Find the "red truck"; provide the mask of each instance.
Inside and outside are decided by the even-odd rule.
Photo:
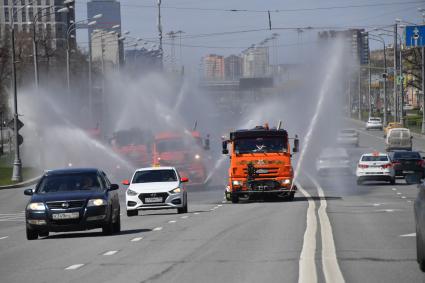
[[[181,175],[190,179],[191,185],[203,185],[207,176],[206,166],[205,168],[206,149],[208,151],[209,143],[207,139],[204,146],[203,140],[199,132],[195,131],[183,133],[175,132],[162,132],[155,135],[152,152],[153,160],[153,165],[158,166],[175,166]]]
[[[114,133],[112,138],[110,139],[110,143],[114,151],[116,152],[126,160],[132,164],[135,168],[147,167],[151,165],[151,151],[153,136],[149,131],[143,131],[134,127],[133,129],[123,130],[118,131]]]

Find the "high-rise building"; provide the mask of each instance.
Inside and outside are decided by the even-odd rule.
[[[91,43],[92,57],[92,61],[100,63],[101,68],[103,68],[105,72],[108,72],[119,68],[122,62],[122,47],[121,43],[118,39],[118,35],[109,33],[103,30],[94,30],[92,34]]]
[[[113,29],[120,34],[121,32],[121,21],[120,2],[115,0],[92,0],[87,3],[87,18],[91,19],[98,14],[102,14],[102,18],[96,19],[96,25],[88,27],[88,31],[89,41],[91,40],[91,36],[92,32],[96,29],[100,29],[108,31],[111,31],[113,27],[119,25],[119,27]]]
[[[242,77],[243,65],[243,61],[241,57],[234,55],[230,55],[224,59],[225,71],[225,79],[228,80],[238,80]]]
[[[2,44],[8,32],[9,32],[12,21],[14,22],[15,32],[25,32],[30,33],[33,29],[33,21],[37,17],[36,34],[41,37],[49,39],[51,43],[51,48],[64,47],[66,42],[66,35],[69,25],[75,21],[75,16],[74,5],[71,3],[65,4],[70,10],[66,13],[60,13],[56,11],[64,6],[64,0],[18,0],[1,0],[2,2],[0,6],[0,44]],[[75,42],[75,30],[70,33],[72,42]]]
[[[269,47],[254,47],[248,49],[243,52],[243,77],[251,78],[258,77],[268,77],[270,72],[269,67]]]
[[[320,32],[318,34],[319,40],[325,41],[338,38],[344,40],[346,43],[346,47],[350,49],[349,51],[352,55],[353,59],[357,60],[361,64],[368,64],[369,60],[369,50],[368,39],[367,34],[364,34],[365,30],[363,29],[348,29],[350,30],[338,31],[333,30]]]
[[[213,81],[214,80],[224,80],[225,74],[224,61],[224,57],[219,55],[213,54],[209,54],[211,55],[208,55],[203,58],[204,72],[204,79]]]

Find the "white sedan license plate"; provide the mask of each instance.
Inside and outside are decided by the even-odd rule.
[[[79,212],[73,212],[71,213],[63,213],[53,214],[52,217],[55,220],[72,219],[76,219],[79,218]]]
[[[158,203],[163,201],[162,198],[163,197],[152,197],[150,198],[145,198],[145,203]]]

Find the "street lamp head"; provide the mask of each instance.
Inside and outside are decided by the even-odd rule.
[[[108,34],[115,34],[117,32],[113,31],[109,31]]]
[[[103,14],[99,13],[101,14],[96,14],[96,15],[91,18],[93,19],[99,19],[103,17]]]
[[[116,25],[114,25],[110,28],[115,29],[116,29],[120,27],[120,25],[118,24]]]
[[[74,0],[66,0],[62,3],[66,5],[67,4],[75,3],[74,2]]]
[[[142,41],[142,38],[137,38],[137,41]]]
[[[88,23],[87,26],[92,26],[97,24],[97,21],[92,21]]]
[[[418,8],[416,9],[420,12],[425,12],[425,8]]]
[[[58,9],[57,12],[60,13],[68,13],[69,11],[70,10],[66,7],[60,9]]]
[[[126,39],[126,37],[124,36],[122,36],[117,39],[121,41]]]
[[[397,19],[396,17],[395,22],[398,23],[402,22],[402,19],[398,18]]]
[[[131,32],[127,31],[123,31],[125,32],[122,34],[127,35]]]

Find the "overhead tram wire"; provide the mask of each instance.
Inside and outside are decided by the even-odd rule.
[[[344,9],[364,8],[377,7],[394,6],[412,4],[420,4],[424,2],[417,0],[415,1],[405,1],[385,2],[366,4],[332,6],[328,6],[307,8],[281,9],[254,10],[248,9],[230,9],[210,8],[175,6],[161,6],[161,9],[184,10],[202,11],[211,12],[251,13],[278,13],[312,11],[314,11]],[[156,5],[130,4],[121,4],[122,7],[139,8],[157,8]],[[78,5],[86,5],[87,1],[75,3]]]

